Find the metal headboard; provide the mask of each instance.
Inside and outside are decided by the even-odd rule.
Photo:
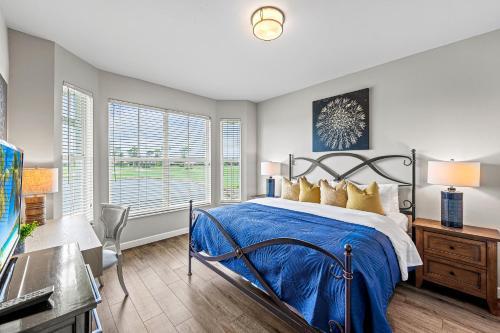
[[[367,158],[359,154],[344,152],[337,152],[326,154],[315,159],[304,157],[296,157],[292,154],[289,154],[289,178],[292,179],[307,175],[318,167],[322,169],[335,178],[333,179],[337,181],[346,179],[366,167],[370,168],[374,172],[381,177],[389,180],[397,184],[401,187],[411,187],[411,200],[403,200],[403,207],[399,207],[401,212],[407,214],[411,214],[413,220],[415,220],[416,215],[415,208],[415,200],[416,154],[415,149],[411,149],[411,156],[401,155],[384,155],[371,158]],[[402,181],[394,177],[388,175],[379,169],[374,163],[383,160],[394,159],[399,158],[403,159],[403,165],[412,167],[412,178],[411,182]],[[323,163],[324,160],[335,157],[352,157],[362,162],[343,173],[341,175]],[[293,166],[297,160],[304,160],[310,162],[311,164],[308,169],[300,174],[293,176]]]

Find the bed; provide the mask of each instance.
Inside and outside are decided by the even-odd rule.
[[[307,332],[392,332],[386,317],[387,307],[397,283],[408,278],[408,268],[422,264],[419,255],[401,220],[401,216],[393,215],[386,216],[331,206],[272,198],[261,198],[238,204],[214,208],[208,211],[190,206],[189,229],[189,261],[188,274],[191,275],[191,259],[196,259],[220,275],[267,309],[286,322],[296,331]],[[415,150],[410,156],[400,155],[386,155],[368,159],[353,153],[332,153],[313,159],[290,156],[289,178],[295,178],[310,173],[316,168],[323,169],[337,181],[348,178],[363,168],[369,168],[381,177],[411,189],[411,198],[403,201],[402,212],[415,218]],[[396,158],[403,159],[405,166],[411,166],[412,182],[401,181],[382,172],[376,165],[377,161]],[[325,165],[324,160],[339,156],[347,156],[359,160],[359,164],[341,175]],[[217,261],[252,284],[242,284],[211,263]],[[294,176],[292,165],[299,159],[310,162],[311,166],[304,172]]]

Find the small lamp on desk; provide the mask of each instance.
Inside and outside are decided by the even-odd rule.
[[[428,161],[428,184],[447,185],[450,187],[445,191],[441,191],[441,223],[443,226],[461,228],[463,227],[463,193],[456,191],[454,186],[465,187],[478,187],[480,184],[480,162],[456,162],[453,160],[449,161]]]
[[[23,171],[22,187],[25,198],[25,223],[31,223],[35,221],[40,225],[45,224],[45,202],[46,194],[58,192],[58,168],[25,168]]]
[[[266,196],[269,197],[274,197],[275,195],[275,180],[272,176],[279,176],[281,173],[281,163],[277,162],[262,162],[261,165],[261,175],[265,176],[269,176],[269,177],[266,181]]]

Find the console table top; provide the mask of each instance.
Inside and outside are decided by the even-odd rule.
[[[0,332],[5,333],[23,332],[34,330],[38,331],[69,319],[92,309],[97,306],[90,281],[80,249],[76,243],[72,243],[39,251],[27,253],[18,256],[12,279],[7,294],[7,299],[11,299],[54,284],[54,292],[51,297],[53,308],[31,314],[24,315],[18,314],[20,318],[0,324]]]
[[[86,251],[90,249],[102,248],[102,245],[89,222],[87,220],[84,215],[74,215],[52,220],[48,220],[45,224],[37,228],[34,232],[32,236],[27,238],[25,242],[25,252],[29,252],[36,251],[75,242],[79,245],[81,251]]]

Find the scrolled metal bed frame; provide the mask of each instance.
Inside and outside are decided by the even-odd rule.
[[[330,175],[334,177],[334,180],[339,181],[347,179],[362,169],[368,167],[380,177],[391,181],[401,187],[411,187],[411,200],[404,200],[403,203],[404,206],[399,208],[401,212],[412,216],[412,220],[415,220],[416,214],[415,210],[416,190],[416,184],[415,180],[416,174],[416,149],[411,149],[411,156],[401,155],[384,155],[371,158],[367,158],[361,155],[347,152],[338,152],[326,154],[316,159],[304,157],[296,157],[292,154],[289,154],[289,179],[298,178],[306,175],[312,172],[318,167],[322,169]],[[377,167],[374,163],[384,160],[397,159],[403,159],[404,166],[412,166],[412,181],[410,182],[403,181],[388,175]],[[323,163],[323,161],[335,157],[349,157],[360,160],[362,162],[341,174],[340,174],[335,171]],[[300,174],[293,176],[293,166],[297,160],[302,160],[310,162],[311,166],[307,170]]]
[[[189,247],[188,276],[192,275],[192,258],[196,259],[226,280],[252,299],[265,308],[299,332],[319,332],[319,330],[311,326],[298,314],[279,298],[248,258],[248,254],[264,247],[280,245],[288,245],[305,247],[316,251],[332,259],[342,270],[342,275],[335,275],[330,268],[331,277],[339,280],[343,278],[345,287],[345,316],[343,325],[334,320],[330,320],[328,324],[332,333],[335,328],[344,333],[351,333],[351,288],[353,276],[352,267],[352,247],[347,243],[344,248],[344,259],[340,259],[335,255],[314,244],[298,239],[283,237],[275,238],[259,242],[248,246],[242,247],[234,240],[215,217],[205,210],[198,208],[194,208],[192,199],[189,205],[189,230],[188,237]],[[401,155],[384,155],[368,159],[358,154],[341,152],[327,154],[315,159],[304,157],[295,157],[290,153],[289,158],[289,179],[300,177],[310,173],[318,166],[332,176],[337,181],[348,178],[363,168],[368,167],[381,177],[392,181],[400,186],[411,186],[411,200],[404,200],[400,211],[411,215],[415,220],[415,150],[411,150],[411,156]],[[196,222],[196,217],[201,214],[205,215],[216,227],[232,247],[232,251],[216,256],[212,256],[196,251],[192,243],[192,231]],[[267,295],[263,295],[253,286],[241,283],[211,263],[226,260],[234,258],[240,259],[264,289]],[[401,181],[382,172],[374,163],[382,160],[402,158],[404,165],[412,167],[412,183]],[[322,162],[326,159],[340,156],[350,157],[360,160],[360,163],[342,174],[338,173]],[[304,160],[310,162],[311,166],[303,173],[293,176],[293,166],[297,160]]]

